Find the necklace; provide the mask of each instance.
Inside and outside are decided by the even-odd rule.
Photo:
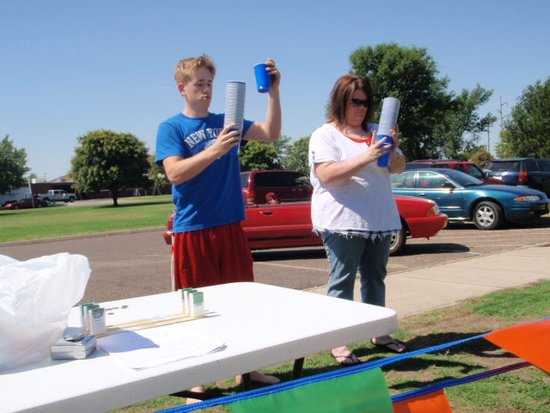
[[[342,134],[349,139],[357,143],[364,143],[368,145],[370,145],[372,140],[372,136],[369,131],[368,133],[362,129],[358,130],[359,129],[354,129],[346,130],[348,129],[345,129],[341,130]],[[349,136],[351,135],[355,135],[357,137]]]

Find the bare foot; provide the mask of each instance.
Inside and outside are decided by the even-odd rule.
[[[202,386],[193,387],[190,391],[198,393],[204,393],[205,391],[205,390],[204,386],[200,385]],[[186,404],[192,404],[200,402],[204,401],[203,400],[192,398],[187,398],[186,400]]]
[[[402,353],[407,351],[406,346],[402,343],[388,335],[384,336],[378,337],[372,339],[371,341],[374,345],[385,349],[385,350],[397,353]]]
[[[361,360],[356,357],[349,349],[347,346],[343,346],[335,348],[331,349],[331,354],[338,363],[343,366],[349,366],[361,363]]]

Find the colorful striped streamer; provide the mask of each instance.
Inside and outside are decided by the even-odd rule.
[[[200,403],[164,410],[158,413],[184,413],[224,405],[234,413],[246,413],[257,412],[268,413],[283,412],[287,413],[332,412],[336,411],[344,413],[390,412],[403,413],[443,413],[452,412],[443,389],[476,381],[531,365],[531,363],[548,372],[550,357],[548,346],[550,342],[550,318],[539,321],[497,330],[487,334],[482,334],[378,360],[274,385],[205,401]],[[456,379],[446,380],[414,390],[389,397],[389,391],[380,367],[420,355],[439,351],[484,337],[494,344],[528,361],[514,364]],[[387,410],[387,400],[390,400],[390,410]],[[371,400],[364,394],[373,394]]]
[[[394,413],[452,413],[452,410],[444,390],[439,390],[431,393],[397,402],[394,402]]]
[[[506,350],[538,367],[544,371],[550,374],[550,319],[546,319],[537,322],[527,323],[514,326],[493,331],[485,336],[486,339],[496,345]]]

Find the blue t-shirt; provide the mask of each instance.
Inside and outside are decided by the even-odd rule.
[[[245,211],[241,185],[239,156],[227,154],[212,163],[203,171],[193,178],[178,185],[172,185],[173,200],[176,207],[173,230],[176,233],[198,230],[239,222],[245,219]],[[158,130],[156,146],[156,164],[161,164],[164,159],[170,156],[177,156],[188,158],[202,151],[212,145],[223,129],[224,115],[210,113],[204,118],[191,118],[180,113],[161,123]],[[253,123],[245,120],[243,127],[243,137]],[[241,145],[246,144],[243,139]]]

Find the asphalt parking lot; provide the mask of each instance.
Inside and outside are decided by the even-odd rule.
[[[170,248],[162,239],[162,228],[114,233],[98,236],[73,237],[44,241],[0,244],[0,253],[21,260],[62,252],[85,255],[89,260],[92,273],[83,300],[100,302],[123,298],[166,292],[171,289],[170,270]],[[389,263],[389,274],[479,257],[507,251],[526,246],[550,245],[550,216],[546,216],[529,225],[514,225],[497,231],[480,231],[471,224],[453,224],[431,239],[409,239],[404,255],[391,257]],[[257,251],[253,252],[256,281],[264,283],[299,289],[307,289],[325,285],[327,280],[327,264],[323,247]]]
[[[429,240],[425,239],[409,239],[405,250],[402,255],[390,257],[388,268],[389,274],[442,264],[469,259],[485,255],[490,255],[515,249],[521,247],[539,245],[550,245],[550,217],[544,217],[535,224],[510,226],[505,229],[493,231],[485,231],[479,230],[472,224],[451,224],[437,235]],[[327,270],[326,257],[322,248],[315,249],[267,251],[263,252],[259,251],[254,253],[255,263],[255,273],[257,281],[301,289],[309,288],[326,284]]]

